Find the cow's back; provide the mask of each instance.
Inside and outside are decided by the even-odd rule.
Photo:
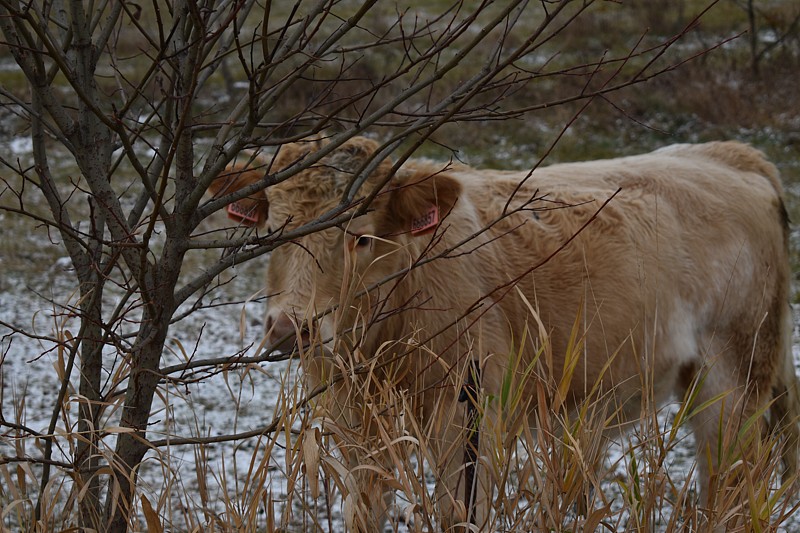
[[[562,358],[577,317],[581,313],[581,334],[586,334],[585,355],[573,383],[574,390],[587,390],[605,370],[609,357],[615,384],[640,372],[643,359],[653,361],[648,371],[664,378],[665,388],[655,394],[668,394],[681,369],[697,367],[699,355],[725,351],[733,344],[752,343],[756,336],[778,337],[789,286],[785,213],[776,169],[756,150],[736,142],[697,145],[675,145],[650,154],[595,162],[561,164],[537,169],[526,180],[510,206],[519,207],[532,197],[537,198],[522,210],[495,224],[490,233],[499,238],[484,250],[484,260],[505,263],[499,268],[506,278],[532,270],[518,285],[550,332],[556,374],[563,366]],[[483,224],[496,220],[525,174],[464,171],[461,176],[470,202],[476,206]],[[519,331],[530,318],[526,305],[512,296],[503,301],[503,311]],[[776,361],[759,361],[764,381],[770,381]]]

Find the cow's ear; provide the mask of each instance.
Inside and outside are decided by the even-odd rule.
[[[407,233],[414,235],[422,235],[434,231],[454,207],[462,191],[462,187],[458,180],[445,172],[413,171],[408,174],[396,177],[393,181],[388,202],[388,216],[395,231]]]
[[[226,168],[209,186],[209,190],[215,198],[235,192],[244,187],[260,181],[264,176],[264,169],[259,170],[243,165],[235,164]],[[267,218],[268,212],[268,202],[265,189],[248,196],[226,206],[228,217],[242,224],[250,226],[263,226]]]

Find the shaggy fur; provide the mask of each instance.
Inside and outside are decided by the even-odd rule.
[[[770,404],[773,425],[780,416],[787,442],[784,458],[789,473],[797,470],[797,383],[791,359],[787,227],[778,172],[756,149],[733,141],[698,145],[674,145],[649,154],[609,160],[555,165],[529,172],[504,172],[410,161],[390,178],[390,163],[384,160],[362,189],[364,195],[387,181],[368,213],[339,228],[331,228],[303,237],[272,252],[267,278],[271,297],[266,320],[271,341],[301,330],[327,344],[327,354],[305,355],[304,364],[312,385],[326,381],[342,369],[341,353],[386,361],[382,379],[412,401],[420,420],[429,422],[440,504],[446,511],[465,498],[461,480],[464,405],[455,402],[471,360],[481,363],[483,398],[497,398],[511,354],[522,353],[524,370],[546,340],[547,348],[534,375],[555,385],[562,379],[570,336],[576,331],[584,344],[562,402],[578,407],[595,388],[595,395],[612,399],[619,427],[638,420],[644,388],[657,403],[686,396],[687,388],[703,384],[695,400],[698,405],[721,394],[726,396],[691,419],[699,449],[700,479],[707,496],[716,461],[718,427],[736,426]],[[272,228],[296,229],[336,206],[354,174],[377,148],[373,140],[354,138],[310,169],[249,198]],[[360,393],[340,382],[338,403],[330,417],[350,425],[367,424],[358,413]],[[284,169],[325,144],[315,140],[282,147],[268,172]],[[219,195],[260,180],[265,174],[237,167],[211,187]],[[384,510],[377,490],[365,488],[366,477],[350,491],[367,499],[378,523]],[[439,226],[419,235],[409,230],[433,205],[439,210]],[[492,480],[483,478],[478,493],[479,514],[486,513]],[[490,428],[500,409],[488,401],[483,424]],[[526,373],[517,383],[533,396],[532,376]],[[523,339],[523,331],[538,333],[531,341]],[[355,465],[365,457],[350,456]]]

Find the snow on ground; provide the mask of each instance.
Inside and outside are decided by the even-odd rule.
[[[21,423],[39,432],[46,432],[60,385],[55,369],[60,357],[51,342],[26,336],[9,328],[6,324],[43,337],[51,336],[56,330],[77,332],[79,325],[74,319],[65,318],[62,310],[48,301],[75,304],[74,282],[68,261],[41,231],[38,236],[13,234],[0,228],[0,239],[41,239],[39,245],[24,251],[31,256],[23,260],[0,256],[0,268],[5,273],[0,279],[0,371],[2,415],[7,422],[16,420],[15,410],[25,404]],[[158,398],[153,410],[150,439],[161,438],[168,434],[180,436],[216,436],[258,429],[271,421],[276,407],[276,399],[289,388],[284,381],[297,379],[297,367],[286,363],[270,363],[203,377],[202,382],[173,385]],[[192,500],[187,505],[206,508],[210,514],[224,513],[223,501],[238,498],[242,508],[248,506],[246,482],[252,459],[260,460],[263,456],[263,441],[249,439],[244,441],[215,444],[205,447],[206,458],[200,462],[190,446],[173,446],[157,462],[152,454],[145,460],[140,473],[143,492],[158,497],[167,478],[178,479],[181,485],[174,493]],[[185,360],[229,356],[259,340],[263,311],[263,302],[202,308],[174,326],[167,344],[169,352],[164,354],[165,366]],[[232,302],[241,302],[251,297],[260,287],[263,266],[254,262],[239,268],[236,278],[222,289],[221,297]],[[687,479],[693,463],[693,437],[684,431],[676,448],[671,452],[668,467],[673,480]],[[274,497],[279,500],[286,492],[286,462],[283,447],[275,446],[270,451],[267,482]],[[609,461],[619,473],[627,468],[628,456],[620,446],[609,452]],[[608,499],[619,501],[621,493],[611,474],[606,482],[604,493]],[[340,503],[334,502],[330,530],[342,531]],[[15,441],[0,436],[0,455],[14,456]],[[167,517],[179,521],[181,513],[177,506],[187,504],[185,500],[165,505]],[[197,470],[207,464],[211,473],[203,477],[207,485],[204,492],[199,485]],[[784,531],[800,531],[799,516],[782,526]],[[28,440],[25,451],[35,458],[41,452]],[[120,355],[109,351],[105,355],[108,364]],[[113,450],[113,435],[104,441]],[[668,420],[671,412],[667,409],[661,423]],[[172,473],[166,477],[162,469],[166,466]],[[74,421],[76,410],[73,405],[70,415]],[[672,510],[666,507],[662,511],[667,517]],[[795,345],[795,359],[800,358],[800,352]],[[27,262],[31,268],[19,268]]]
[[[169,389],[175,397],[163,397],[154,410],[151,439],[168,428],[173,435],[194,435],[215,436],[260,428],[272,419],[275,400],[284,386],[282,380],[288,371],[291,378],[297,370],[286,363],[273,363],[204,378],[201,384],[180,385]],[[55,350],[45,341],[31,339],[0,326],[2,357],[3,417],[13,421],[13,408],[24,396],[25,408],[24,424],[37,431],[46,431],[59,384],[54,368],[58,358]],[[215,475],[211,476],[207,501],[202,501],[196,479],[197,458],[190,447],[174,446],[160,461],[147,460],[141,472],[144,492],[156,495],[164,482],[163,463],[186,485],[180,492],[211,511],[221,512],[223,470],[229,494],[242,496],[246,489],[242,484],[254,455],[260,457],[256,439],[236,443],[208,445],[206,459]],[[175,363],[194,350],[193,358],[217,357],[231,354],[256,339],[260,330],[263,303],[202,309],[177,325],[168,343],[173,352],[165,357]],[[72,289],[70,273],[64,269],[64,262],[56,259],[43,275],[4,277],[0,293],[0,321],[43,335],[51,335],[54,329],[53,307],[45,298],[65,303]],[[693,460],[691,434],[681,436],[681,443],[671,454],[669,470],[674,480],[686,479]],[[274,447],[271,452],[269,482],[273,495],[279,498],[286,490],[283,473],[286,466],[282,448]],[[623,448],[613,448],[608,458],[621,472],[626,468],[627,458]],[[610,479],[607,483],[606,496],[612,499],[621,497],[618,486]],[[11,441],[1,439],[0,454],[13,455]],[[338,504],[334,504],[334,531],[340,527]],[[799,530],[800,518],[785,526],[785,531]],[[259,266],[255,265],[240,277],[258,275]],[[77,323],[67,321],[61,328],[77,330]],[[232,298],[238,300],[249,295],[239,293]],[[229,287],[236,292],[238,277]],[[240,332],[241,324],[245,325],[245,339]],[[252,279],[240,284],[252,287]],[[35,457],[36,451],[29,446],[28,452]],[[662,510],[667,517],[671,510],[666,508]],[[111,438],[107,446],[114,446]]]
[[[272,363],[256,369],[240,369],[205,377],[200,382],[164,387],[154,406],[148,438],[157,439],[172,436],[216,436],[253,430],[263,426],[272,419],[275,399],[281,389],[283,374],[295,372],[288,363]],[[31,339],[0,324],[0,353],[2,357],[2,414],[6,420],[15,420],[14,408],[24,402],[24,417],[19,421],[38,432],[46,433],[60,385],[55,369],[60,356],[51,341]],[[4,278],[0,295],[0,322],[33,332],[39,336],[52,336],[56,328],[76,332],[79,324],[73,319],[64,320],[44,298],[51,298],[60,303],[66,303],[72,290],[70,274],[58,268],[57,260],[52,270],[31,280],[17,276]],[[241,347],[240,322],[242,308],[240,304],[234,311],[233,306],[199,310],[177,325],[167,343],[170,353],[165,353],[163,366],[179,363],[190,355],[194,360],[231,355]],[[163,463],[179,475],[188,495],[201,505],[195,472],[198,462],[190,446],[171,446],[160,462],[147,458],[141,471],[143,489],[157,495],[164,483]],[[206,459],[212,470],[220,474],[225,468],[232,494],[240,492],[237,486],[247,469],[256,445],[255,438],[237,444],[216,444],[205,447]],[[281,448],[275,447],[271,459],[276,473],[272,483],[276,496],[286,491],[280,471],[285,468]],[[222,490],[212,479],[206,504],[212,511],[221,512]],[[15,456],[12,441],[0,437],[0,455]],[[254,337],[261,328],[255,322],[261,318],[255,319],[245,318]],[[119,354],[109,352],[105,354],[106,365]],[[113,436],[104,440],[108,448],[112,450],[115,442]],[[35,457],[39,452],[29,445],[27,452]],[[67,458],[55,450],[54,459]],[[78,408],[69,411],[74,420]]]

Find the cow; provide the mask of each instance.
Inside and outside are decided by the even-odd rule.
[[[465,451],[470,445],[470,405],[480,407],[481,438],[494,435],[502,409],[498,400],[511,372],[517,389],[536,397],[536,383],[549,381],[554,403],[575,411],[592,395],[608,399],[615,410],[614,432],[639,420],[644,393],[657,405],[681,398],[703,407],[690,420],[696,438],[700,489],[708,503],[719,458],[719,428],[749,428],[761,435],[768,426],[781,430],[786,477],[797,471],[800,404],[791,347],[790,269],[787,248],[788,223],[778,171],[757,149],[735,141],[672,145],[647,154],[606,160],[559,164],[522,171],[481,170],[458,164],[409,159],[401,166],[377,157],[378,143],[358,136],[334,148],[319,137],[281,146],[276,155],[230,166],[209,188],[218,199],[247,187],[253,193],[233,204],[240,220],[269,228],[271,238],[287,240],[271,252],[267,272],[269,299],[265,318],[266,338],[272,347],[299,351],[310,391],[329,387],[326,417],[347,427],[379,425],[358,411],[372,390],[389,387],[430,438],[430,460],[437,481],[436,498],[445,528],[464,520],[464,508],[471,500],[478,525],[488,518],[493,480],[480,468],[473,487],[463,480]],[[357,501],[372,513],[349,528],[379,531],[389,502],[373,469],[363,469],[346,488],[345,503]],[[346,453],[351,468],[381,455],[378,449]],[[368,372],[372,381],[361,389],[352,385],[357,368]],[[284,181],[271,179],[294,164],[307,167]],[[355,202],[342,202],[356,179],[364,178]],[[480,397],[460,402],[470,381]],[[527,402],[524,415],[534,421],[537,402]],[[386,417],[398,413],[394,406],[385,407]],[[321,149],[330,152],[308,165]]]

